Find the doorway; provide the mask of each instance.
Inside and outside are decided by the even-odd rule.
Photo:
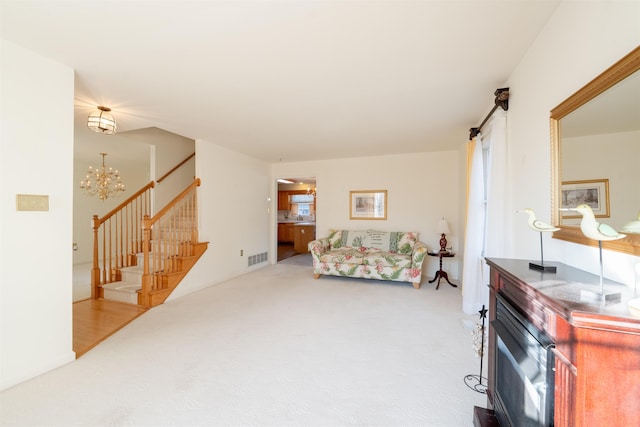
[[[316,208],[316,177],[295,177],[277,180],[277,213],[276,217],[277,239],[277,263],[295,256],[309,253],[307,247],[308,241],[315,240]]]

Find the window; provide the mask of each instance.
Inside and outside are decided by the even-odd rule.
[[[298,215],[302,215],[307,216],[311,215],[311,213],[310,204],[306,203],[297,203],[297,211]]]

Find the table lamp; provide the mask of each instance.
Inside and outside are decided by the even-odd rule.
[[[447,252],[446,246],[447,246],[446,234],[451,232],[450,231],[449,229],[448,222],[443,218],[438,222],[437,227],[437,231],[441,234],[440,245],[440,252]]]

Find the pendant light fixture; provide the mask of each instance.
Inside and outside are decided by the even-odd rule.
[[[89,129],[95,132],[103,134],[112,134],[116,133],[117,127],[116,121],[112,114],[110,113],[111,109],[107,107],[102,106],[98,106],[96,111],[89,114],[87,124]]]
[[[103,201],[110,197],[115,197],[125,191],[125,187],[121,180],[118,170],[115,170],[111,167],[107,167],[105,164],[105,157],[108,153],[99,153],[102,157],[102,165],[94,169],[92,166],[89,166],[85,180],[81,181],[80,187],[87,195],[92,196],[98,195],[99,199]]]

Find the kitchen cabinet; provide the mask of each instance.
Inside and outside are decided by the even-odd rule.
[[[309,252],[308,247],[308,243],[315,239],[315,225],[311,224],[300,223],[294,225],[294,250],[299,253],[305,253]]]
[[[294,227],[295,223],[278,223],[278,242],[285,243],[294,243]]]
[[[278,194],[278,210],[290,210],[289,193],[288,191],[279,191]]]
[[[293,223],[284,224],[286,225],[286,232],[285,234],[286,242],[294,243],[294,228],[295,224]]]
[[[308,191],[304,190],[290,190],[288,191],[278,191],[278,210],[283,211],[289,211],[292,209],[291,202],[291,195],[306,195]],[[315,211],[315,197],[314,199],[313,205]]]

